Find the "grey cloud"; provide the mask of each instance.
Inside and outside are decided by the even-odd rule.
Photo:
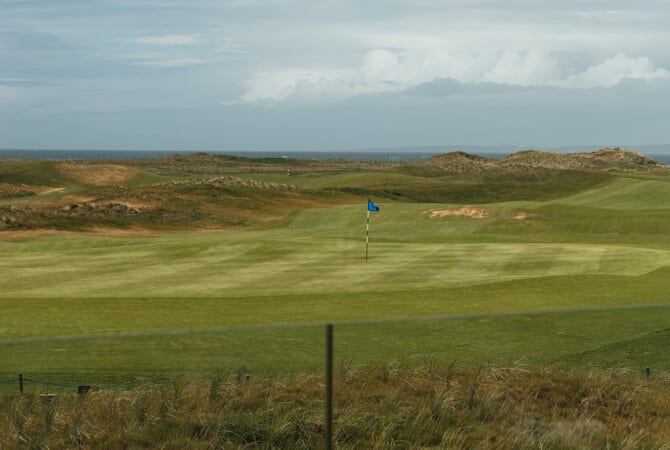
[[[75,113],[41,118],[32,124],[44,131],[32,141],[39,147],[50,147],[55,142],[71,142],[67,146],[81,148],[156,148],[178,150],[320,150],[422,145],[466,144],[493,145],[505,143],[527,147],[558,146],[574,144],[604,145],[649,144],[668,142],[664,104],[655,101],[656,96],[670,96],[670,82],[644,82],[628,81],[613,89],[588,89],[576,92],[549,88],[526,90],[502,88],[473,95],[454,95],[437,98],[424,98],[400,93],[361,97],[327,105],[287,106],[241,106],[199,107],[182,110],[166,108],[129,110],[122,113],[109,112],[96,114]],[[26,128],[14,114],[2,119],[7,129],[1,130],[6,142],[16,145]]]

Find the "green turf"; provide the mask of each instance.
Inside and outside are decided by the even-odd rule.
[[[419,203],[378,200],[382,212],[371,214],[370,259],[364,260],[366,204],[310,209],[294,213],[280,224],[266,229],[174,234],[157,237],[108,238],[77,236],[50,236],[34,239],[1,241],[0,339],[205,329],[249,325],[299,324],[618,305],[638,305],[669,302],[666,285],[670,275],[668,180],[657,176],[624,176],[581,193],[545,200],[508,201],[481,205],[487,216],[482,219],[455,216],[431,217],[431,211],[456,210],[463,205],[446,203]],[[457,321],[339,327],[338,359],[360,362],[435,357],[472,364],[483,361],[640,368],[643,364],[670,371],[663,347],[670,323],[667,309],[638,309],[622,311]],[[217,334],[0,345],[1,374],[29,371],[64,380],[71,376],[131,380],[137,376],[214,370],[222,366],[247,366],[259,370],[296,370],[322,364],[322,331],[319,327]],[[393,182],[414,190],[414,184],[440,181],[394,174]],[[327,184],[338,178],[345,184],[361,178],[359,173],[308,181]]]
[[[634,210],[632,211],[659,209],[670,209],[668,201],[670,194],[670,179],[665,178],[659,179],[640,179],[636,177],[621,177],[606,186],[581,193],[554,201],[558,203],[567,205],[586,206],[617,210]]]
[[[335,325],[335,350],[337,365],[347,364],[362,365],[373,363],[422,364],[429,360],[468,366],[484,364],[521,367],[576,367],[592,369],[624,368],[641,372],[647,367],[660,372],[670,372],[670,358],[664,348],[670,327],[670,306],[624,310],[560,313],[448,320],[437,319],[417,322]],[[178,374],[190,377],[210,375],[221,370],[243,370],[255,376],[271,373],[292,373],[322,370],[325,350],[324,326],[310,326],[275,329],[199,333],[187,335],[149,336],[48,342],[28,342],[0,345],[3,357],[2,380],[20,372],[31,378],[79,384],[97,383],[104,384],[133,383],[144,380],[158,381]]]

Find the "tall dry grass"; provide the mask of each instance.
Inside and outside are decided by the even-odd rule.
[[[337,448],[361,449],[444,448],[670,448],[670,382],[665,379],[621,372],[601,374],[552,370],[501,369],[497,368],[459,369],[428,364],[420,368],[408,368],[388,364],[374,367],[341,367],[336,375],[335,394],[335,444]],[[309,449],[321,447],[324,433],[324,381],[320,373],[280,378],[258,378],[238,372],[221,374],[206,383],[175,379],[156,390],[98,391],[84,395],[60,394],[55,396],[25,395],[5,395],[0,397],[0,448],[109,448],[272,448]]]

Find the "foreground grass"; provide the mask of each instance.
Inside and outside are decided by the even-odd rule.
[[[389,364],[353,368],[345,364],[336,372],[334,442],[337,448],[662,448],[670,443],[670,384],[663,378],[647,378],[624,372],[604,374],[554,370],[532,370],[501,368],[459,369],[430,363],[405,367]],[[95,392],[79,397],[71,394],[43,397],[33,395],[0,397],[0,446],[8,448],[141,448],[318,448],[324,443],[324,379],[317,374],[267,379],[246,376],[243,372],[218,374],[208,382],[176,378],[157,389],[143,391]]]

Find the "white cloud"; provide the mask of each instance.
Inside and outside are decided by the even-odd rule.
[[[360,67],[339,69],[305,68],[286,68],[257,72],[247,81],[245,93],[234,103],[281,102],[289,100],[308,101],[324,101],[350,98],[358,95],[397,92],[440,79],[451,79],[464,84],[492,83],[523,87],[551,87],[569,89],[592,88],[612,88],[625,79],[650,80],[661,78],[670,80],[670,73],[667,69],[656,68],[648,57],[629,57],[623,54],[618,54],[575,74],[562,74],[560,58],[543,51],[504,51],[494,55],[485,53],[475,54],[437,50],[426,52],[394,52],[387,49],[375,49],[365,54]]]
[[[395,71],[400,67],[400,62],[395,54],[390,51],[382,49],[379,49],[368,52],[365,56],[363,63],[360,68],[360,72],[363,80],[374,82],[388,80],[393,80],[396,76]]]
[[[584,88],[603,87],[610,88],[615,86],[625,79],[632,79],[649,81],[656,79],[670,79],[670,71],[660,68],[656,68],[649,58],[645,57],[632,58],[622,54],[618,54],[614,56],[606,59],[602,63],[591,66],[586,70],[578,74],[570,76],[563,82],[558,84],[566,87],[573,88]]]
[[[255,73],[252,78],[246,84],[246,90],[239,100],[238,103],[249,103],[269,101],[283,101],[291,97],[300,98],[304,100],[315,99],[332,99],[350,96],[347,80],[353,78],[354,72],[341,71],[298,69],[282,69]]]
[[[166,35],[144,36],[128,39],[126,40],[129,42],[145,45],[162,46],[191,46],[203,44],[204,40],[200,35],[192,34],[183,35],[179,34],[170,34]]]
[[[481,81],[526,87],[533,86],[551,85],[560,77],[558,59],[544,52],[532,51],[525,53],[513,51],[506,51],[502,53],[496,65],[489,71],[486,74]]]

